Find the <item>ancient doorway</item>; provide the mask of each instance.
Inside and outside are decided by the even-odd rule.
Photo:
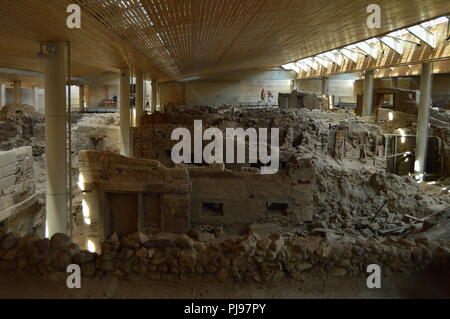
[[[125,235],[138,232],[139,224],[139,195],[130,193],[108,193],[108,200],[110,215],[110,221],[109,230],[110,234],[115,233]]]

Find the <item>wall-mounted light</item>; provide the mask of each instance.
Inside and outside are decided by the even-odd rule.
[[[93,186],[92,183],[86,183],[84,177],[82,173],[79,174],[79,175],[77,184],[79,188],[82,193],[91,193],[92,191]]]
[[[83,174],[80,173],[79,175],[77,184],[79,188],[83,193],[84,190],[84,178]]]
[[[83,198],[82,203],[82,212],[85,224],[87,225],[91,225],[90,210],[90,209],[86,201]]]
[[[406,143],[406,133],[404,129],[400,128],[399,130],[398,128],[399,133],[402,137],[401,138],[401,143],[404,144]]]
[[[95,253],[96,251],[96,247],[95,243],[91,240],[87,240],[87,248],[89,252]]]

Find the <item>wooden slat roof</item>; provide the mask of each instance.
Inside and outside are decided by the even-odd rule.
[[[143,0],[0,0],[0,66],[42,71],[42,64],[35,56],[39,41],[70,40],[73,50],[73,67],[75,76],[82,76],[107,71],[115,71],[129,64],[150,73],[152,77],[172,79],[244,69],[276,66],[422,22],[450,12],[450,2],[446,0],[379,0],[375,2],[382,7],[382,29],[369,29],[366,25],[367,14],[366,9],[374,0]],[[69,30],[65,25],[67,14],[65,8],[69,3],[78,3],[82,9],[82,30]]]

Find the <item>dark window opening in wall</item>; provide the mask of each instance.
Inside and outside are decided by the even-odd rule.
[[[385,108],[394,108],[394,102],[395,94],[391,93],[387,94],[383,94],[382,99],[382,107]]]
[[[295,147],[295,148],[302,144],[304,136],[303,138],[303,134],[301,134],[295,138],[293,142],[293,147]]]
[[[297,97],[297,107],[301,108],[302,107],[304,106],[304,96],[302,95],[298,96]]]
[[[224,216],[224,204],[222,203],[202,203],[201,212],[201,213],[203,216],[212,217],[220,217]]]
[[[289,205],[288,203],[271,202],[267,202],[266,205],[268,215],[269,214],[275,214],[279,215],[286,216],[288,215]]]
[[[89,149],[92,150],[104,150],[104,137],[91,136],[90,138],[89,136]]]

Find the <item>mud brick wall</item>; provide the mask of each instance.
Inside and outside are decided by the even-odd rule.
[[[216,172],[200,168],[189,169],[189,174],[192,181],[192,191],[190,201],[191,222],[195,224],[226,225],[239,224],[250,224],[261,220],[269,222],[289,222],[295,224],[312,221],[313,213],[313,192],[315,185],[315,173],[313,167],[305,166],[291,169],[291,174],[264,175],[252,173],[224,171]]]

